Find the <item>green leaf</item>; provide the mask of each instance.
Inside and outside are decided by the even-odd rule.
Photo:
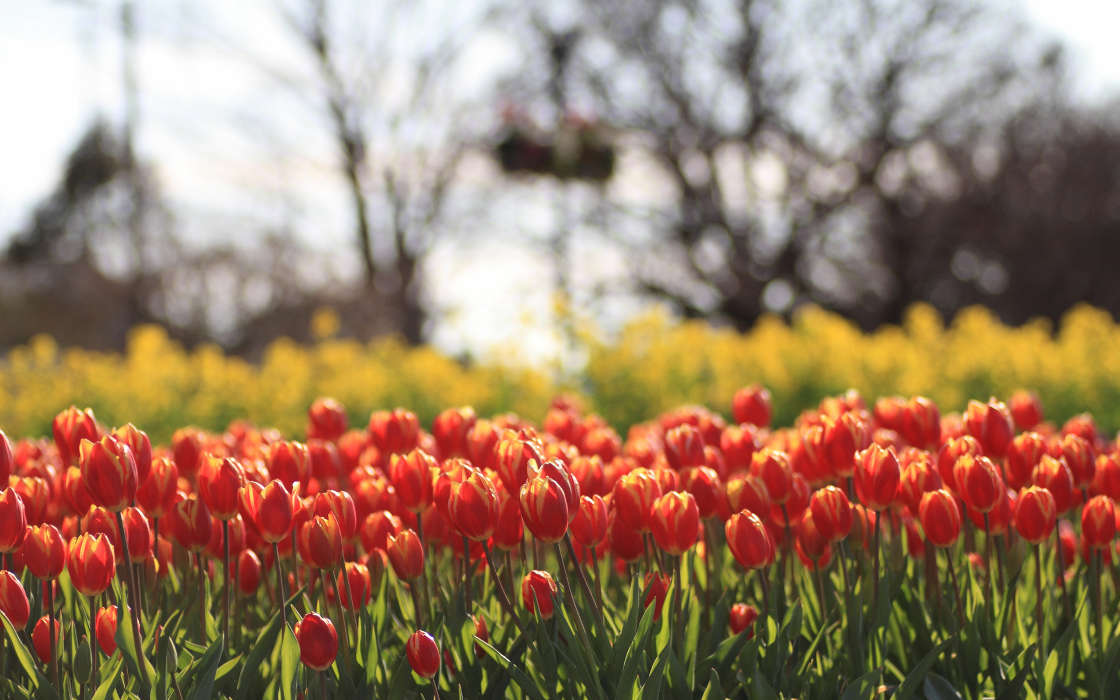
[[[32,689],[48,684],[46,679],[39,670],[37,665],[29,650],[24,644],[16,630],[5,614],[0,613],[0,617],[12,648],[20,664],[30,681]]]
[[[721,685],[719,675],[713,667],[709,676],[709,681],[700,700],[721,700],[727,696]]]
[[[146,694],[149,690],[148,684],[156,675],[156,671],[141,650],[136,649],[133,631],[132,615],[128,605],[122,604],[117,606],[118,612],[118,623],[115,636],[118,649],[121,653],[132,675],[143,682],[142,694]],[[127,600],[122,586],[118,591],[118,600]],[[141,663],[145,672],[140,673]],[[121,671],[119,666],[117,672]],[[97,611],[92,611],[95,615]],[[95,649],[92,653],[97,653]]]
[[[209,646],[205,654],[193,665],[190,674],[190,679],[193,683],[193,689],[188,697],[192,700],[206,700],[213,697],[214,693],[213,688],[218,669],[220,665],[223,652],[223,641],[219,638]]]
[[[954,688],[950,682],[943,677],[931,671],[928,674],[923,684],[923,690],[926,700],[961,700],[961,694]]]
[[[118,684],[120,667],[123,663],[123,657],[117,654],[102,665],[102,675],[106,676],[92,696],[92,700],[105,700],[110,697],[110,694]]]
[[[235,697],[239,700],[250,697],[260,696],[262,664],[269,654],[274,650],[280,630],[284,628],[282,615],[274,614],[252,646],[239,675]]]
[[[894,697],[898,700],[907,700],[915,696],[919,686],[926,678],[933,665],[949,644],[952,638],[948,638],[929,651],[910,672],[898,689]]]
[[[479,645],[508,672],[515,682],[527,696],[540,700],[544,700],[544,696],[540,691],[537,686],[521,668],[487,642],[479,640]]]
[[[288,697],[291,692],[299,666],[300,653],[297,641],[290,635],[281,635],[280,664],[280,678],[282,695]]]

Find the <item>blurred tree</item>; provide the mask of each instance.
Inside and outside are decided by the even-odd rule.
[[[963,249],[959,231],[927,225],[924,206],[948,209],[984,195],[989,225],[1022,191],[992,192],[1013,177],[977,180],[975,164],[995,147],[1000,167],[1009,167],[1006,128],[1023,115],[1063,101],[1061,50],[1025,28],[1003,4],[959,0],[865,0],[843,3],[820,0],[662,0],[621,6],[582,1],[554,22],[583,36],[570,63],[568,94],[624,133],[630,162],[654,185],[643,199],[608,189],[614,216],[605,226],[629,252],[631,288],[671,302],[686,315],[718,316],[746,329],[763,311],[787,311],[808,300],[838,310],[869,327],[898,320],[912,301],[951,299],[933,289]],[[547,51],[537,51],[536,70],[525,70],[521,83],[543,103],[549,92]],[[978,255],[990,255],[1000,245],[993,239],[975,247]],[[1030,220],[1009,209],[1007,222]],[[1032,146],[1039,154],[1061,145]]]
[[[489,4],[484,2],[453,12],[441,3],[368,3],[333,0],[292,0],[278,2],[284,16],[314,67],[317,78],[311,85],[326,111],[323,122],[337,149],[337,168],[351,199],[355,249],[360,256],[365,300],[392,320],[390,328],[414,344],[423,340],[427,316],[421,266],[437,235],[453,228],[452,191],[464,153],[480,136],[478,125],[465,117],[471,112],[469,90],[482,91],[475,75],[464,74],[463,51],[485,21]]]

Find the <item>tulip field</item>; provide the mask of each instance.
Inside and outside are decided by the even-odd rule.
[[[355,427],[343,404],[325,397],[312,402],[300,436],[236,420],[220,433],[184,426],[161,445],[132,423],[113,428],[73,406],[54,416],[51,438],[0,436],[0,623],[0,697],[113,698],[405,697],[522,698],[866,698],[1115,697],[1120,690],[1118,499],[1120,495],[1120,451],[1087,413],[1052,424],[1034,393],[969,401],[963,414],[945,412],[925,396],[865,399],[854,391],[826,398],[785,427],[774,425],[770,391],[753,384],[737,391],[725,411],[686,405],[630,427],[625,437],[573,397],[556,397],[538,424],[512,414],[480,418],[472,408],[447,408],[426,426],[408,409],[376,410]]]

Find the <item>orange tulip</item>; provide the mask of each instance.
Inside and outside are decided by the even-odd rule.
[[[689,549],[695,544],[700,533],[700,522],[699,513],[695,498],[690,493],[673,491],[665,494],[655,501],[651,510],[650,527],[654,539],[660,548],[671,555],[679,556]]]
[[[81,442],[79,450],[79,464],[84,482],[94,503],[102,506],[113,512],[119,512],[134,501],[137,485],[137,469],[131,449],[126,445],[110,435],[106,435],[96,442],[85,440]]]
[[[556,481],[543,475],[528,480],[521,488],[519,501],[522,515],[525,524],[537,539],[547,543],[559,541],[567,531],[569,516],[567,500],[563,489]]]
[[[394,535],[390,535],[387,540],[386,554],[397,576],[403,580],[410,581],[419,578],[423,573],[425,556],[422,544],[415,531],[408,528]]]
[[[134,563],[143,562],[151,556],[153,544],[152,531],[147,519],[141,510],[131,507],[124,510],[122,515],[127,543],[129,559]]]
[[[732,398],[732,413],[735,421],[741,424],[745,423],[760,427],[767,427],[770,422],[772,413],[770,392],[765,388],[757,384],[739,389]]]
[[[1044,454],[1046,449],[1045,442],[1041,436],[1033,432],[1026,432],[1015,436],[1008,448],[1006,466],[1006,472],[1008,484],[1011,488],[1020,489],[1030,482],[1033,471]]]
[[[1011,414],[1004,403],[992,398],[986,404],[975,400],[969,401],[964,418],[964,426],[967,433],[977,439],[983,447],[984,455],[994,459],[1004,457],[1013,437]]]
[[[872,445],[856,455],[856,465],[854,475],[856,492],[862,504],[874,511],[884,511],[896,498],[901,477],[899,464],[893,450],[876,445]]]
[[[53,580],[60,575],[65,565],[66,555],[66,547],[60,531],[53,525],[33,525],[27,528],[26,537],[22,546],[23,557],[28,568],[36,578],[43,580]]]
[[[399,517],[386,510],[381,510],[369,514],[363,522],[358,534],[366,552],[372,552],[376,549],[384,550],[387,545],[387,540],[390,535],[395,535],[403,529],[403,523]]]
[[[400,408],[390,411],[377,411],[371,415],[368,427],[369,436],[372,443],[384,455],[404,454],[414,449],[418,446],[419,432],[419,424],[416,416],[411,412]]]
[[[1116,509],[1112,499],[1104,495],[1098,495],[1090,499],[1083,508],[1081,516],[1082,530],[1082,536],[1088,546],[1098,549],[1109,547],[1116,533]]]
[[[331,514],[326,517],[314,516],[300,526],[298,533],[298,543],[300,555],[304,562],[310,566],[321,569],[332,569],[339,565],[342,558],[342,534],[335,515]]]
[[[346,432],[348,425],[348,420],[345,409],[342,404],[332,398],[323,397],[315,400],[311,405],[308,412],[308,420],[307,435],[309,439],[318,439],[332,442],[337,440]]]
[[[990,459],[982,456],[964,455],[957,462],[954,468],[954,479],[962,498],[969,507],[981,513],[986,513],[992,510],[999,502],[1004,493],[1005,489],[1000,473]]]
[[[939,474],[945,487],[955,493],[959,493],[959,487],[955,480],[954,471],[957,461],[964,455],[982,456],[983,448],[977,439],[969,435],[956,438],[950,438],[943,444],[938,453],[937,465]]]
[[[214,524],[208,508],[204,502],[195,496],[191,495],[176,503],[174,508],[171,512],[171,531],[176,540],[186,549],[196,552],[203,550],[209,542]]]
[[[589,496],[581,496],[579,509],[569,525],[569,529],[574,540],[585,547],[595,547],[606,537],[609,521],[609,515],[606,503],[601,496],[595,495]]]
[[[239,513],[239,490],[245,483],[244,469],[238,460],[232,457],[204,456],[200,461],[198,476],[198,487],[199,495],[213,516],[221,520],[228,521]]]
[[[444,458],[466,456],[468,448],[467,438],[477,419],[474,409],[470,407],[449,408],[437,415],[433,422],[432,433],[440,454]]]
[[[129,422],[124,426],[115,429],[112,434],[116,439],[130,448],[136,465],[137,475],[137,484],[142,483],[147,477],[150,471],[152,460],[152,448],[148,435]]]
[[[404,454],[394,453],[390,459],[389,477],[404,508],[414,512],[422,512],[433,500],[433,473],[438,471],[438,465],[434,457],[418,448]]]
[[[665,457],[670,466],[675,470],[679,471],[691,467],[697,467],[705,465],[704,441],[699,429],[692,425],[685,424],[674,427],[667,432],[664,439],[665,445]]]
[[[769,448],[764,448],[753,455],[751,463],[751,473],[761,478],[766,487],[770,501],[774,504],[780,505],[785,503],[792,493],[792,472],[788,455],[784,452]]]
[[[812,494],[810,501],[810,507],[815,525],[822,535],[831,541],[838,541],[848,536],[852,526],[851,505],[845,493],[837,487],[830,485],[818,490]]]
[[[451,485],[451,491],[448,501],[448,515],[452,526],[464,536],[473,541],[483,541],[489,539],[497,524],[498,508],[498,497],[494,485],[486,475],[481,472],[471,469],[463,481]]]
[[[352,496],[347,491],[329,490],[318,493],[314,498],[313,510],[315,514],[324,517],[330,514],[335,516],[343,539],[348,540],[357,534],[357,518],[355,505]]]
[[[67,567],[72,583],[81,594],[92,597],[105,591],[111,583],[115,570],[116,559],[112,543],[106,535],[84,533],[70,541],[67,559]]]
[[[909,462],[901,468],[899,486],[897,495],[902,504],[909,508],[912,513],[917,513],[920,505],[921,498],[926,492],[942,488],[943,482],[929,454],[923,452],[921,457],[916,458]]]
[[[273,479],[282,483],[289,491],[293,490],[295,482],[306,483],[311,473],[311,460],[309,448],[306,444],[294,441],[281,441],[272,444],[268,447],[267,458],[269,473]]]
[[[100,436],[100,430],[91,409],[81,411],[72,405],[67,409],[55,416],[52,422],[53,438],[64,466],[76,464],[79,457],[80,445],[83,440],[97,441]]]
[[[22,544],[26,535],[28,521],[24,502],[20,496],[11,486],[0,492],[0,553],[10,553],[18,549]]]
[[[1072,474],[1063,457],[1056,458],[1047,454],[1041,457],[1034,469],[1031,479],[1034,485],[1043,487],[1050,491],[1054,498],[1058,514],[1063,514],[1070,510],[1075,504],[1074,482]]]
[[[44,664],[49,664],[54,657],[53,649],[51,647],[51,626],[49,616],[44,615],[37,622],[33,629],[32,636],[32,643],[37,655]],[[56,646],[61,642],[62,630],[60,620],[53,620],[54,642]]]
[[[175,495],[178,485],[179,472],[174,461],[166,457],[160,457],[153,460],[146,477],[140,480],[136,493],[136,502],[150,518],[161,518],[173,505]]]
[[[1034,429],[1043,419],[1043,411],[1041,403],[1037,395],[1032,392],[1022,391],[1014,392],[1009,401],[1009,408],[1015,424],[1020,430],[1027,431]]]
[[[11,442],[3,430],[0,430],[0,488],[7,488],[8,480],[16,465]]]
[[[1032,486],[1025,489],[1019,494],[1014,513],[1014,524],[1017,531],[1024,539],[1033,544],[1038,544],[1050,537],[1056,522],[1057,509],[1053,496],[1047,489],[1037,486]]]
[[[906,403],[901,416],[901,424],[898,431],[908,443],[914,446],[926,449],[936,447],[940,442],[941,431],[940,426],[940,413],[933,401],[925,397],[915,396]]]
[[[959,535],[961,526],[961,514],[955,498],[946,489],[939,489],[924,494],[920,503],[919,512],[920,522],[928,540],[937,547],[948,547],[956,541]]]
[[[273,481],[263,488],[256,482],[249,482],[239,490],[241,513],[246,520],[252,522],[264,540],[272,545],[284,539],[291,533],[293,518],[293,497],[282,481]]]
[[[639,532],[648,532],[650,515],[653,504],[662,494],[662,487],[652,469],[638,468],[624,475],[615,483],[612,492],[612,505],[618,516],[628,527]]]
[[[729,612],[729,625],[733,634],[739,634],[745,631],[748,632],[748,640],[754,637],[753,625],[759,614],[759,610],[755,606],[742,603],[735,603],[731,608]]]
[[[530,463],[540,463],[545,461],[540,444],[533,440],[526,440],[515,437],[496,441],[492,450],[492,456],[495,470],[506,489],[513,493],[517,493],[528,478],[528,468]]]
[[[758,515],[748,510],[744,510],[731,516],[725,525],[725,533],[729,548],[735,558],[744,568],[755,569],[767,566],[775,559],[774,545],[769,533]]]

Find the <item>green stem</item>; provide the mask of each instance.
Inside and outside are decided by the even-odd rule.
[[[132,631],[138,659],[138,668],[140,679],[144,686],[150,686],[150,680],[147,675],[146,661],[142,644],[141,625],[141,611],[138,604],[138,595],[136,580],[129,551],[127,536],[121,511],[116,511],[116,517],[121,539],[122,547],[124,551],[124,565],[126,572],[126,582],[133,601],[133,609],[129,617],[132,621]]]

